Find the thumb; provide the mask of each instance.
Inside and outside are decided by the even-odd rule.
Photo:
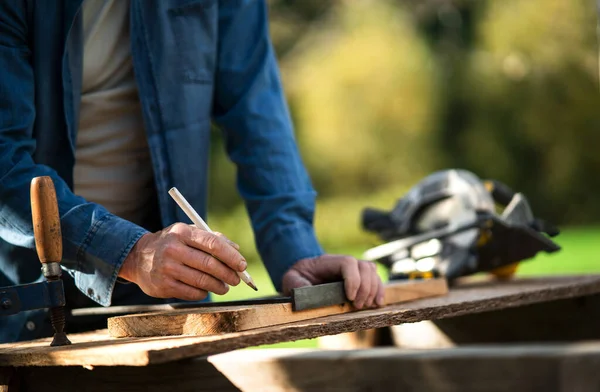
[[[282,284],[282,288],[284,295],[290,295],[292,289],[300,287],[309,286],[313,284],[298,271],[292,269],[285,274],[283,278]]]

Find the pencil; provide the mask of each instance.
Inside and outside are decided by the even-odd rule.
[[[214,233],[205,222],[193,208],[176,187],[172,187],[168,192],[175,201],[179,206],[186,214],[196,227],[202,229],[211,233]],[[236,271],[241,280],[247,284],[250,287],[256,291],[258,290],[252,278],[247,271],[240,272]]]

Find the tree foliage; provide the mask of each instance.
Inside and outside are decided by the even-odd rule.
[[[454,0],[393,1],[387,0],[309,1],[271,0],[271,31],[280,61],[286,89],[302,154],[322,199],[348,198],[352,194],[368,200],[370,194],[382,195],[389,189],[389,207],[402,194],[394,193],[410,186],[433,170],[457,166],[471,170],[481,176],[496,178],[525,193],[537,214],[561,224],[586,223],[600,219],[600,204],[595,202],[595,194],[600,193],[600,181],[596,180],[600,171],[600,97],[598,83],[597,17],[595,5],[591,0]],[[211,209],[228,209],[240,204],[233,185],[234,168],[228,163],[215,132],[211,194]]]

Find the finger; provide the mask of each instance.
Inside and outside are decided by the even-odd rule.
[[[358,262],[358,266],[360,273],[360,286],[357,292],[354,304],[356,308],[361,309],[365,304],[370,294],[371,286],[371,279],[370,275],[371,271],[371,267],[366,263],[362,262]]]
[[[184,264],[195,270],[201,271],[208,274],[221,281],[233,286],[237,286],[240,282],[240,277],[235,271],[220,261],[208,254],[192,249],[192,255],[184,261]]]
[[[340,268],[344,282],[345,290],[347,298],[351,301],[355,301],[357,294],[361,284],[361,277],[358,265],[358,261],[353,258],[341,258],[340,264],[338,268]]]
[[[282,282],[282,287],[284,295],[290,295],[292,289],[300,287],[310,286],[311,282],[298,271],[292,269],[284,275]]]
[[[172,279],[162,281],[165,285],[165,294],[164,298],[175,298],[183,300],[192,301],[199,301],[203,300],[208,296],[208,292],[204,290],[193,287],[176,280]]]
[[[375,302],[378,292],[379,285],[380,279],[377,273],[375,264],[371,262],[365,261],[369,265],[370,273],[370,287],[369,294],[365,303],[365,306],[370,308],[375,306]]]
[[[380,307],[385,305],[385,292],[384,285],[381,279],[379,279],[378,289],[377,293],[378,292],[376,300],[378,306],[380,306]]]
[[[233,247],[228,244],[223,237],[196,228],[191,228],[192,230],[189,236],[183,236],[184,242],[188,245],[203,251],[212,255],[233,269],[241,272],[247,268],[247,263],[243,256]]]
[[[360,285],[361,279],[358,267],[358,261],[354,258],[349,256],[333,255],[324,255],[319,257],[303,260],[301,264],[294,267],[301,271],[303,276],[312,284],[318,284],[324,282],[336,280],[343,278],[345,291],[347,297],[350,301],[354,300]]]
[[[182,244],[171,246],[166,254],[178,262],[191,268],[192,269],[206,273],[217,279],[236,287],[240,283],[240,279],[236,272],[220,261],[208,254],[195,248]]]
[[[226,294],[229,290],[229,286],[225,283],[204,272],[198,271],[185,265],[173,263],[171,269],[173,277],[181,282],[193,287],[220,295]]]
[[[350,256],[334,255],[321,255],[323,256],[307,259],[303,261],[302,269],[305,275],[312,277],[316,281],[320,283],[336,280],[339,280],[342,275],[343,277],[343,267],[347,264],[357,263],[356,259]]]
[[[228,244],[232,246],[237,250],[239,251],[240,247],[239,245],[231,240],[223,234],[219,232],[214,232],[214,234],[222,237]]]

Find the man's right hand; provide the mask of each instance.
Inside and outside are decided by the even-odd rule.
[[[197,301],[206,298],[209,291],[221,295],[227,293],[230,285],[237,286],[241,280],[235,271],[244,271],[248,265],[238,250],[236,245],[222,235],[208,232],[191,225],[177,223],[158,232],[146,234],[140,238],[125,260],[119,273],[119,277],[137,284],[147,295],[158,298],[176,298],[184,300]]]

